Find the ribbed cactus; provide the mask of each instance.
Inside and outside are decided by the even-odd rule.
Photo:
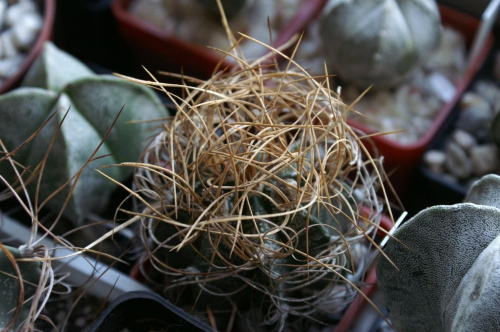
[[[163,119],[169,114],[153,91],[137,84],[133,84],[115,77],[94,74],[81,63],[70,55],[58,49],[52,43],[46,43],[41,56],[37,59],[25,80],[22,87],[0,97],[0,138],[10,152],[21,145],[53,114],[53,118],[47,122],[33,140],[12,156],[14,160],[34,171],[44,158],[53,138],[57,134],[45,164],[39,193],[41,202],[65,184],[69,183],[61,193],[49,200],[48,205],[58,212],[62,209],[65,199],[75,184],[71,199],[64,213],[78,223],[91,213],[98,213],[107,206],[110,193],[116,186],[93,169],[103,166],[126,161],[137,161],[155,124],[149,120]],[[131,176],[131,170],[123,168],[111,168],[105,171],[110,175],[122,181]],[[0,164],[2,174],[7,177],[13,172],[6,161]],[[93,155],[94,159],[79,176],[80,170]],[[34,182],[30,187],[33,196],[36,191]],[[109,136],[103,141],[109,130]]]
[[[425,209],[401,226],[393,236],[398,240],[390,239],[384,251],[399,269],[397,270],[386,260],[380,259],[377,264],[377,275],[379,287],[383,292],[391,321],[397,331],[496,331],[500,330],[500,210],[500,175],[487,175],[473,185],[463,203],[449,206],[436,206]]]
[[[364,88],[373,85],[377,87],[388,87],[393,86],[409,76],[415,67],[420,64],[439,43],[441,33],[440,16],[435,0],[337,0],[329,12],[321,20],[321,36],[327,61],[332,68],[330,72],[338,74],[343,79],[348,82]]]

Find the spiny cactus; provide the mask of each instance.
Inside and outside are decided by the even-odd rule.
[[[473,185],[463,203],[447,206],[436,206],[425,209],[401,226],[394,234],[395,239],[390,239],[384,251],[399,269],[397,270],[385,260],[380,259],[377,264],[377,275],[379,287],[383,291],[390,318],[397,331],[500,331],[500,294],[499,290],[500,270],[499,260],[500,226],[500,175],[487,175]]]
[[[372,244],[383,206],[376,193],[382,187],[382,176],[378,161],[369,156],[356,132],[346,124],[345,118],[351,107],[342,103],[338,96],[291,62],[286,71],[261,68],[259,63],[249,64],[240,59],[241,70],[218,74],[206,82],[188,78],[183,99],[170,95],[178,111],[146,150],[141,163],[124,163],[136,168],[135,181],[137,190],[131,194],[142,202],[145,210],[130,213],[141,220],[141,236],[153,269],[147,276],[173,303],[206,312],[208,306],[218,319],[218,329],[234,320],[239,327],[250,325],[257,330],[268,329],[301,328],[302,317],[323,320],[329,314],[341,312],[356,294],[356,288],[369,265],[367,253]],[[172,85],[130,79],[159,88],[167,88]],[[366,206],[370,213],[362,215],[360,206]]]

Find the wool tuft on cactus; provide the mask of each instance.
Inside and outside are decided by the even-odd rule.
[[[141,211],[129,211],[138,222],[146,258],[141,268],[152,285],[177,305],[206,316],[217,329],[302,330],[314,321],[328,322],[332,315],[340,313],[355,296],[377,246],[374,239],[385,203],[378,195],[385,194],[380,160],[370,156],[357,132],[346,123],[347,112],[353,111],[326,84],[317,81],[291,59],[283,71],[274,66],[262,66],[269,58],[250,63],[235,55],[241,65],[239,69],[218,73],[205,82],[184,76],[184,98],[168,93],[173,84],[127,79],[166,91],[176,108],[176,115],[165,123],[162,131],[144,152],[141,163],[121,163],[135,168],[135,190],[130,194],[143,205]]]

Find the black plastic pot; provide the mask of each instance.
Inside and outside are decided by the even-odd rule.
[[[212,331],[212,328],[198,318],[190,315],[178,307],[174,305],[157,294],[151,292],[135,291],[126,293],[120,296],[112,302],[90,328],[87,332],[117,332],[126,329],[131,332],[158,331]]]

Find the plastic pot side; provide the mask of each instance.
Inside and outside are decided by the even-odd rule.
[[[199,78],[207,78],[211,76],[216,68],[230,68],[234,65],[206,47],[181,39],[129,14],[128,9],[133,0],[113,0],[111,5],[112,11],[117,21],[119,32],[131,48],[137,59],[150,71],[160,70],[187,74]],[[275,38],[274,47],[282,46],[294,36],[306,29],[308,24],[320,14],[327,0],[306,0],[300,7],[293,18],[289,21]],[[291,47],[285,53],[290,53]]]
[[[42,5],[43,13],[43,24],[36,41],[28,53],[25,59],[15,74],[4,81],[4,82],[0,87],[0,94],[7,92],[19,86],[26,73],[40,53],[45,42],[51,39],[52,35],[55,18],[55,12],[56,0],[44,0]]]
[[[456,91],[452,100],[445,104],[434,120],[428,131],[416,142],[412,144],[402,144],[393,139],[388,136],[380,135],[372,137],[373,142],[377,148],[380,155],[384,157],[384,164],[387,171],[396,171],[391,177],[391,181],[399,193],[403,193],[411,175],[415,171],[422,156],[441,127],[452,112],[455,106],[469,85],[473,78],[484,63],[490,51],[493,44],[493,35],[489,34],[487,41],[475,60],[474,64],[470,67],[456,87]],[[443,24],[450,26],[460,32],[465,39],[469,47],[472,43],[476,32],[480,25],[480,20],[467,14],[442,5],[439,8]],[[374,134],[374,130],[359,123],[353,120],[348,120],[349,124],[365,133]]]

